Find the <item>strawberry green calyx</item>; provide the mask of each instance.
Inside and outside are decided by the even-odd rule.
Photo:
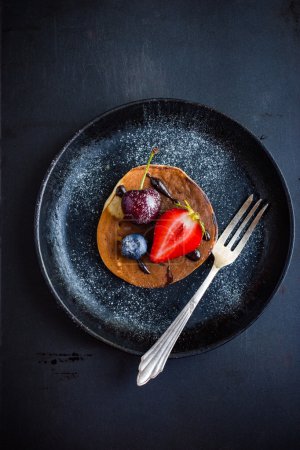
[[[184,200],[188,214],[192,219],[196,221],[200,219],[200,215],[196,212],[194,211],[190,205],[187,200]]]
[[[179,201],[175,203],[175,206],[177,206],[180,208],[186,209],[188,211],[188,215],[192,218],[191,219],[198,222],[202,230],[202,235],[204,235],[205,231],[206,231],[205,226],[201,218],[199,213],[194,211],[190,205],[187,200],[184,200],[185,205],[182,205]]]
[[[140,190],[144,189],[143,188],[143,187],[147,173],[148,173],[149,167],[154,156],[156,154],[160,151],[159,150],[157,147],[153,147],[155,148],[152,148],[145,170],[139,189]]]
[[[202,230],[202,234],[204,237],[204,235],[206,231],[204,223],[199,219],[199,224]]]

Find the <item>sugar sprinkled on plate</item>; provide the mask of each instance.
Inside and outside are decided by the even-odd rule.
[[[154,163],[180,167],[204,189],[214,207],[220,233],[235,213],[244,199],[252,192],[253,186],[244,168],[238,164],[234,153],[208,133],[198,131],[192,122],[189,127],[179,121],[162,117],[148,117],[145,110],[145,122],[139,126],[130,124],[121,130],[112,132],[110,136],[100,137],[86,147],[83,139],[81,145],[77,147],[72,162],[72,178],[61,172],[62,187],[58,194],[57,205],[51,219],[51,242],[54,256],[62,278],[65,276],[74,281],[69,284],[70,293],[81,308],[101,321],[103,316],[110,326],[124,332],[129,329],[139,339],[149,336],[158,336],[176,316],[204,279],[212,263],[211,259],[184,280],[163,289],[144,289],[133,286],[117,278],[105,268],[98,254],[96,243],[96,227],[104,203],[117,181],[132,167],[144,164],[151,147],[158,146],[161,150]],[[211,321],[233,316],[242,308],[244,295],[253,280],[255,267],[260,264],[263,236],[263,224],[260,224],[240,257],[234,265],[225,268],[218,275],[187,325],[187,329],[207,324]],[[61,251],[67,241],[73,251],[69,255]],[[186,295],[178,294],[178,285]],[[164,314],[167,306],[170,315]],[[76,242],[73,232],[76,228]]]

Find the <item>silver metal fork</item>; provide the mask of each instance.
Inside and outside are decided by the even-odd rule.
[[[239,238],[241,233],[254,216],[262,201],[261,199],[254,204],[246,216],[245,216],[250,207],[253,202],[253,194],[246,201],[225,229],[213,248],[214,263],[206,279],[177,317],[165,332],[159,339],[141,358],[137,380],[137,386],[145,385],[149,380],[154,378],[163,371],[166,362],[178,338],[197,305],[212,281],[220,269],[234,262],[239,255],[246,244],[258,222],[269,205],[267,203],[257,214],[237,246],[233,249]],[[244,216],[245,218],[235,232],[227,244],[226,242]]]

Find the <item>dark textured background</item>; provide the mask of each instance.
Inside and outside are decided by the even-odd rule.
[[[300,441],[300,349],[299,240],[296,239],[292,263],[283,284],[265,312],[248,330],[224,346],[204,355],[169,361],[165,373],[141,389],[135,386],[138,358],[102,344],[78,329],[58,307],[40,274],[33,244],[33,218],[36,196],[44,174],[53,157],[78,128],[107,109],[129,101],[151,97],[176,97],[207,104],[233,117],[262,139],[282,170],[291,192],[297,221],[300,210],[299,197],[300,179],[299,157],[300,129],[300,2],[296,0],[248,1],[145,0],[119,1],[26,1],[3,1],[2,102],[3,189],[2,296],[2,435],[5,449],[121,449],[198,449],[228,450],[253,449],[297,449]]]

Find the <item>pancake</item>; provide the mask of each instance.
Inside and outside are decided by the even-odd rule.
[[[210,255],[217,238],[217,225],[214,212],[211,204],[203,190],[183,171],[176,167],[161,165],[150,165],[149,174],[162,180],[174,198],[178,199],[182,204],[186,199],[193,209],[199,213],[207,231],[210,235],[210,241],[202,240],[198,247],[202,257],[197,261],[191,261],[185,256],[171,260],[167,263],[156,264],[151,262],[147,253],[141,258],[150,271],[150,275],[143,273],[136,261],[124,257],[121,253],[121,242],[123,237],[132,233],[138,233],[144,235],[151,247],[155,222],[143,225],[139,225],[124,219],[121,204],[121,198],[115,195],[116,189],[119,185],[124,185],[127,190],[138,189],[145,170],[145,166],[139,166],[132,169],[118,182],[105,204],[97,227],[97,243],[100,255],[107,268],[118,277],[138,287],[151,288],[159,288],[178,281],[189,275],[202,264]],[[160,214],[174,207],[174,203],[168,198],[161,194],[161,207]],[[151,186],[150,179],[146,177],[144,189]]]

